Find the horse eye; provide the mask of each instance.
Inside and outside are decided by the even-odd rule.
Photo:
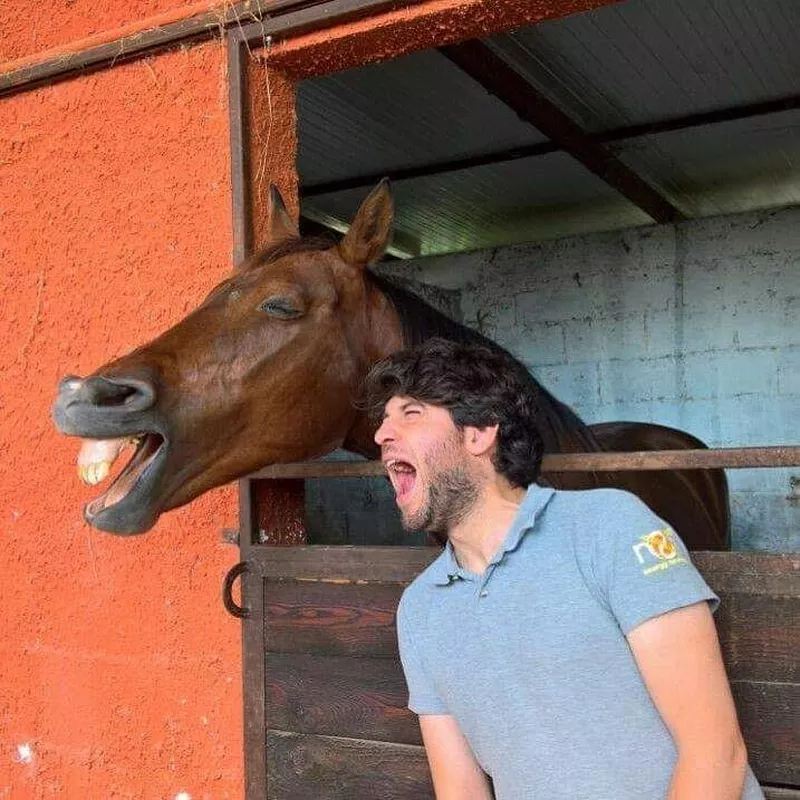
[[[258,306],[258,310],[265,312],[279,319],[289,320],[294,319],[302,315],[302,312],[291,304],[287,299],[274,297],[266,300]]]

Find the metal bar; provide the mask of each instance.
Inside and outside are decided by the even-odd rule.
[[[545,142],[532,145],[508,149],[492,153],[390,171],[386,171],[339,180],[303,186],[300,191],[301,198],[312,197],[346,190],[373,186],[385,177],[389,177],[391,181],[395,182],[465,170],[498,163],[503,163],[557,152],[560,148],[552,142]]]
[[[591,135],[592,140],[601,143],[609,143],[647,136],[680,131],[686,129],[740,120],[758,116],[766,116],[800,108],[800,94],[754,104],[699,113],[681,117],[623,127]]]
[[[294,36],[321,28],[343,23],[388,10],[414,4],[415,0],[325,0],[308,8],[302,8],[274,19],[264,19],[255,23],[244,25],[240,28],[242,37],[248,44],[255,45],[262,43],[266,35]]]
[[[44,83],[67,78],[79,72],[86,72],[98,69],[165,48],[178,42],[206,39],[220,35],[228,26],[241,26],[243,21],[249,22],[260,19],[262,15],[276,13],[300,4],[301,0],[246,0],[165,25],[161,25],[72,53],[63,53],[0,75],[0,96],[35,87]]]
[[[490,165],[537,157],[561,151],[561,146],[549,141],[531,145],[501,150],[460,159],[428,163],[393,171],[389,170],[333,181],[302,186],[300,192],[302,199],[341,191],[371,187],[385,177],[395,182],[423,177],[428,177]],[[594,143],[609,144],[649,136],[779,113],[800,108],[800,95],[755,104],[724,109],[618,128],[598,133],[587,134],[587,138]]]
[[[239,32],[235,30],[229,35],[227,45],[229,86],[229,119],[231,162],[232,215],[233,223],[233,264],[240,264],[251,251],[251,213],[248,186],[248,157],[249,149],[247,138],[246,72],[244,58],[245,45]]]
[[[653,451],[550,454],[543,456],[542,472],[633,471],[656,471],[684,469],[749,468],[770,468],[800,466],[800,446],[757,447]],[[321,461],[271,465],[257,472],[252,477],[261,479],[284,478],[324,478],[369,477],[385,475],[385,471],[380,461],[342,462],[330,462]]]
[[[161,25],[76,52],[68,52],[0,74],[0,98],[5,96],[71,77],[79,73],[87,73],[162,50],[179,42],[200,41],[218,37],[231,30],[239,30],[241,40],[249,43],[262,41],[266,35],[299,33],[378,11],[407,4],[396,0],[246,0],[166,25]]]
[[[683,214],[652,187],[621,162],[605,147],[592,141],[588,135],[562,111],[535,90],[523,77],[479,40],[472,40],[461,44],[441,47],[439,51],[491,93],[517,113],[519,117],[534,126],[593,173],[626,197],[656,221],[662,223],[683,220]]]
[[[243,738],[245,763],[244,792],[246,800],[267,797],[267,756],[264,735],[266,724],[266,698],[265,627],[265,581],[260,570],[261,561],[258,556],[256,513],[252,480],[246,478],[239,481],[239,543],[241,561],[248,565],[241,579],[242,605],[250,609],[248,616],[242,619]],[[230,128],[233,234],[233,263],[240,263],[249,253],[251,246],[251,212],[249,200],[249,183],[247,130],[246,71],[245,44],[238,28],[229,34],[227,45],[229,92],[229,124]]]

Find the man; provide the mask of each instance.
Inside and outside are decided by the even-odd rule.
[[[366,380],[367,404],[383,418],[375,435],[406,528],[447,535],[445,551],[406,589],[397,612],[400,652],[409,689],[409,708],[417,714],[439,800],[479,800],[492,797],[492,783],[498,800],[653,800],[751,800],[763,796],[749,768],[710,610],[718,601],[694,567],[676,534],[633,495],[617,490],[557,491],[536,484],[542,453],[535,400],[523,366],[503,351],[433,339],[416,349],[397,353],[375,366]]]

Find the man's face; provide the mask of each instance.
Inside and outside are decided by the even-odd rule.
[[[477,499],[479,486],[469,468],[469,456],[463,444],[463,433],[454,424],[448,410],[407,397],[394,397],[387,403],[383,420],[375,435],[375,441],[381,447],[382,459],[394,488],[404,527],[409,530],[421,530],[445,534],[468,514]]]

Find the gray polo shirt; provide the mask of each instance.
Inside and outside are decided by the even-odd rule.
[[[405,591],[398,609],[398,633],[401,657],[409,689],[409,708],[417,714],[450,714],[456,719],[482,768],[492,777],[498,800],[652,800],[665,797],[676,758],[674,743],[648,693],[625,637],[637,625],[664,612],[705,600],[715,608],[719,602],[690,561],[684,545],[669,527],[632,494],[618,490],[558,491],[533,485],[529,489],[505,540],[482,576],[459,568],[450,545]],[[749,769],[744,799],[764,798]]]

